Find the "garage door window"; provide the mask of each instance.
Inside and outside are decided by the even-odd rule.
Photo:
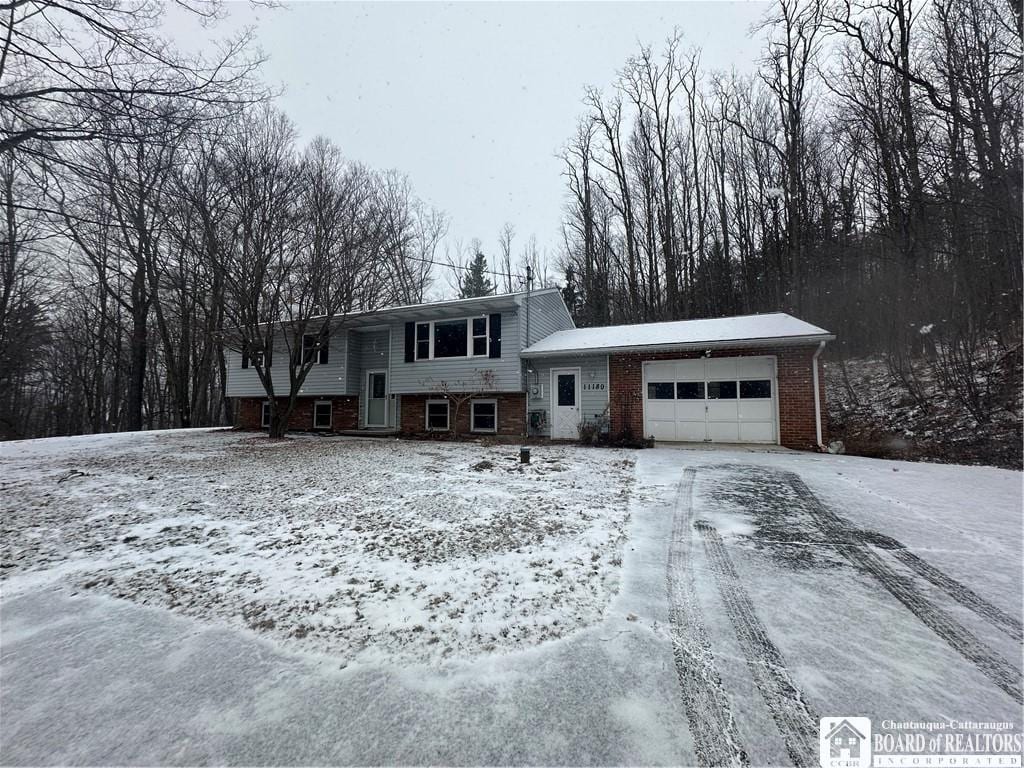
[[[770,380],[749,380],[739,382],[740,399],[767,399],[771,397],[771,384]]]
[[[677,399],[684,400],[695,400],[704,399],[704,382],[678,382],[676,385],[677,395]]]
[[[674,399],[674,386],[672,382],[662,383],[658,383],[648,382],[648,399],[667,400]]]
[[[737,395],[737,381],[712,381],[707,383],[707,395],[708,399],[736,399]]]

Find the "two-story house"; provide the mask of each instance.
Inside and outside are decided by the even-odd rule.
[[[577,440],[581,422],[596,422],[612,433],[669,441],[779,444],[804,450],[823,447],[824,387],[817,360],[826,342],[835,338],[823,329],[782,313],[726,318],[576,329],[558,288],[399,307],[348,315],[321,350],[304,384],[290,428],[344,432],[416,434],[434,432],[522,437],[526,435]],[[264,391],[254,370],[240,351],[229,354],[228,395],[237,399],[236,426],[253,429],[268,425],[269,414]]]

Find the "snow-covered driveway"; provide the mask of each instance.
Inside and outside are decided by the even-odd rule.
[[[521,491],[569,508],[539,514],[521,534],[511,520],[509,557],[530,547],[549,546],[547,556],[531,552],[489,577],[493,591],[461,590],[464,613],[482,609],[479,620],[418,618],[454,650],[436,654],[414,634],[380,632],[358,645],[245,624],[227,610],[195,613],[145,590],[124,597],[97,584],[86,590],[65,558],[7,572],[0,621],[1,763],[464,764],[817,764],[817,717],[849,714],[894,720],[959,718],[1020,724],[1021,480],[1019,472],[780,452],[664,449],[619,453],[565,448],[558,465],[572,468],[527,480]],[[531,609],[549,617],[536,626],[568,626],[552,635],[531,631],[482,643],[473,634],[474,623],[489,626],[500,606],[523,606],[519,590],[528,583]],[[118,553],[152,535],[178,536],[148,529],[123,535],[116,547],[87,539],[94,569],[108,556],[113,573],[132,574],[167,565]],[[322,601],[315,577],[298,579],[295,561],[279,559],[273,564],[289,573],[262,576],[306,617],[288,626],[313,624],[321,611],[300,605],[302,588]],[[9,546],[5,512],[4,563],[26,549],[61,551],[61,534],[51,509],[36,528],[16,531],[21,550]],[[230,559],[205,560],[210,547],[167,541],[163,557],[189,557],[201,573],[217,573]],[[557,576],[530,581],[544,559],[577,563],[572,589],[557,590]],[[580,515],[611,486],[624,495],[590,519]],[[54,483],[68,471],[54,456],[39,494],[56,493]],[[495,557],[487,548],[451,556],[468,558],[458,578],[476,579],[470,561]],[[467,462],[452,482],[465,490],[483,473]],[[217,579],[208,594],[229,596],[243,588]],[[316,560],[328,537],[310,542],[301,562]],[[493,508],[524,514],[511,494]],[[398,535],[388,530],[369,538],[384,545]],[[274,549],[237,552],[240,563]],[[12,489],[10,476],[0,478],[6,506]],[[548,532],[540,543],[527,534],[539,525]],[[569,532],[549,529],[562,516]],[[472,519],[472,502],[458,513]],[[466,448],[428,445],[427,451]]]

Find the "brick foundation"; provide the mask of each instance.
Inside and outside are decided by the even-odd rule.
[[[777,358],[777,390],[780,443],[786,447],[807,450],[817,450],[813,388],[812,359],[818,345],[725,349],[713,349],[713,357],[773,356]],[[612,354],[609,360],[609,398],[610,428],[613,436],[629,432],[635,437],[643,437],[642,363],[646,361],[677,359],[694,359],[703,356],[703,349],[671,352]],[[828,438],[823,367],[819,358],[819,388],[823,442],[827,444]]]
[[[326,400],[332,402],[332,412],[331,429],[317,431],[330,431],[353,430],[358,428],[358,396],[332,396],[330,397],[306,397],[298,398],[289,422],[289,429],[298,431],[313,430],[313,410],[315,402]],[[235,417],[235,426],[240,429],[257,430],[261,429],[262,404],[266,398],[238,398],[236,402]],[[278,402],[281,407],[287,402],[287,398],[278,398]]]
[[[526,434],[525,393],[490,393],[480,395],[473,399],[497,401],[497,436],[521,437]],[[444,399],[444,395],[430,394],[402,394],[401,399],[400,428],[402,433],[410,435],[427,434],[426,425],[426,400]],[[493,433],[470,433],[471,400],[461,404],[457,418],[459,435],[480,434],[495,434]],[[456,419],[455,402],[450,400],[450,422],[454,425]]]

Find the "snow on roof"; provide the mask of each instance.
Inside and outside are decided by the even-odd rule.
[[[542,356],[565,352],[595,352],[616,349],[710,345],[715,346],[741,342],[767,343],[780,341],[799,342],[827,341],[835,338],[828,331],[784,313],[770,313],[743,316],[586,328],[558,331],[523,350],[523,356]]]

